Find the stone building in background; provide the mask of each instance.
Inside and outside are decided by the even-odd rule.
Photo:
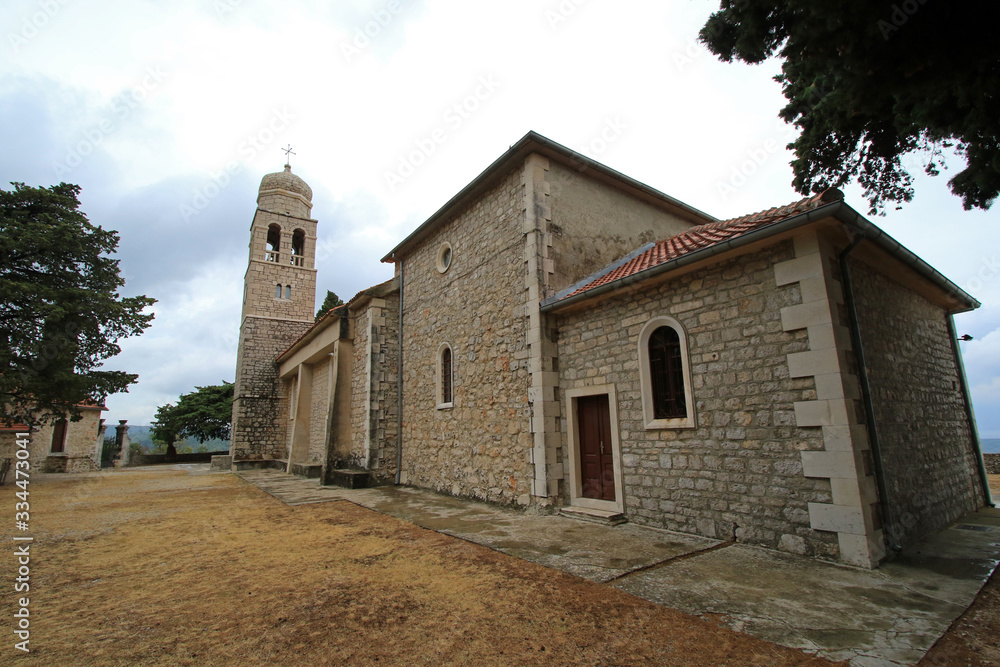
[[[18,460],[17,451],[22,448],[29,452],[28,459],[31,472],[86,472],[99,470],[105,428],[101,413],[107,410],[105,406],[91,402],[76,406],[82,418],[74,422],[71,417],[55,420],[47,420],[39,426],[31,427],[25,424],[0,424],[0,460],[11,458],[12,462]],[[27,443],[25,447],[19,447],[18,441]],[[12,471],[7,478],[13,480]]]
[[[779,208],[723,222],[531,132],[388,253],[396,275],[312,322],[316,221],[309,218],[311,190],[289,171],[264,177],[253,223],[237,374],[231,456],[233,467],[270,466],[344,485],[395,482],[493,502],[547,508],[591,520],[636,523],[873,567],[897,549],[990,502],[951,315],[978,307],[979,303],[848,206],[834,189]]]

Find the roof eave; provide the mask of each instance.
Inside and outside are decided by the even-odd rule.
[[[570,297],[560,300],[557,295],[542,301],[539,309],[543,312],[555,312],[632,284],[638,283],[692,264],[703,261],[753,243],[832,217],[847,225],[953,297],[962,307],[948,310],[953,314],[974,310],[982,304],[883,231],[862,216],[843,201],[837,201],[785,219],[708,247],[694,251],[645,270]]]
[[[595,173],[611,179],[646,197],[683,212],[688,216],[708,222],[718,221],[714,217],[590,158],[534,132],[530,131],[489,166],[387,254],[381,261],[385,263],[394,263],[406,250],[424,237],[442,219],[459,207],[468,199],[489,187],[494,181],[502,177],[510,168],[524,160],[529,154],[536,153],[570,164],[580,173]]]

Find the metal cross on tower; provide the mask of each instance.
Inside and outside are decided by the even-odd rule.
[[[285,148],[280,149],[286,153],[286,165],[290,167],[290,155],[296,154],[292,149],[290,144]]]

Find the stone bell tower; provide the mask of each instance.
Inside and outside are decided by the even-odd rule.
[[[310,218],[312,190],[302,179],[292,173],[290,165],[286,164],[283,172],[268,174],[262,179],[257,200],[257,207],[250,229],[249,260],[245,280],[234,396],[230,451],[235,466],[244,461],[264,461],[284,458],[286,449],[280,415],[288,413],[281,404],[276,357],[313,324],[316,282],[315,256],[317,221]]]

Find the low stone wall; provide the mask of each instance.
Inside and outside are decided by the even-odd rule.
[[[213,456],[224,455],[228,455],[228,451],[214,452],[197,453],[177,454],[172,461],[166,461],[166,454],[147,454],[135,455],[131,457],[128,467],[134,467],[163,464],[166,463],[210,463]]]
[[[986,469],[988,474],[1000,474],[1000,454],[992,453],[984,453],[983,456]]]

